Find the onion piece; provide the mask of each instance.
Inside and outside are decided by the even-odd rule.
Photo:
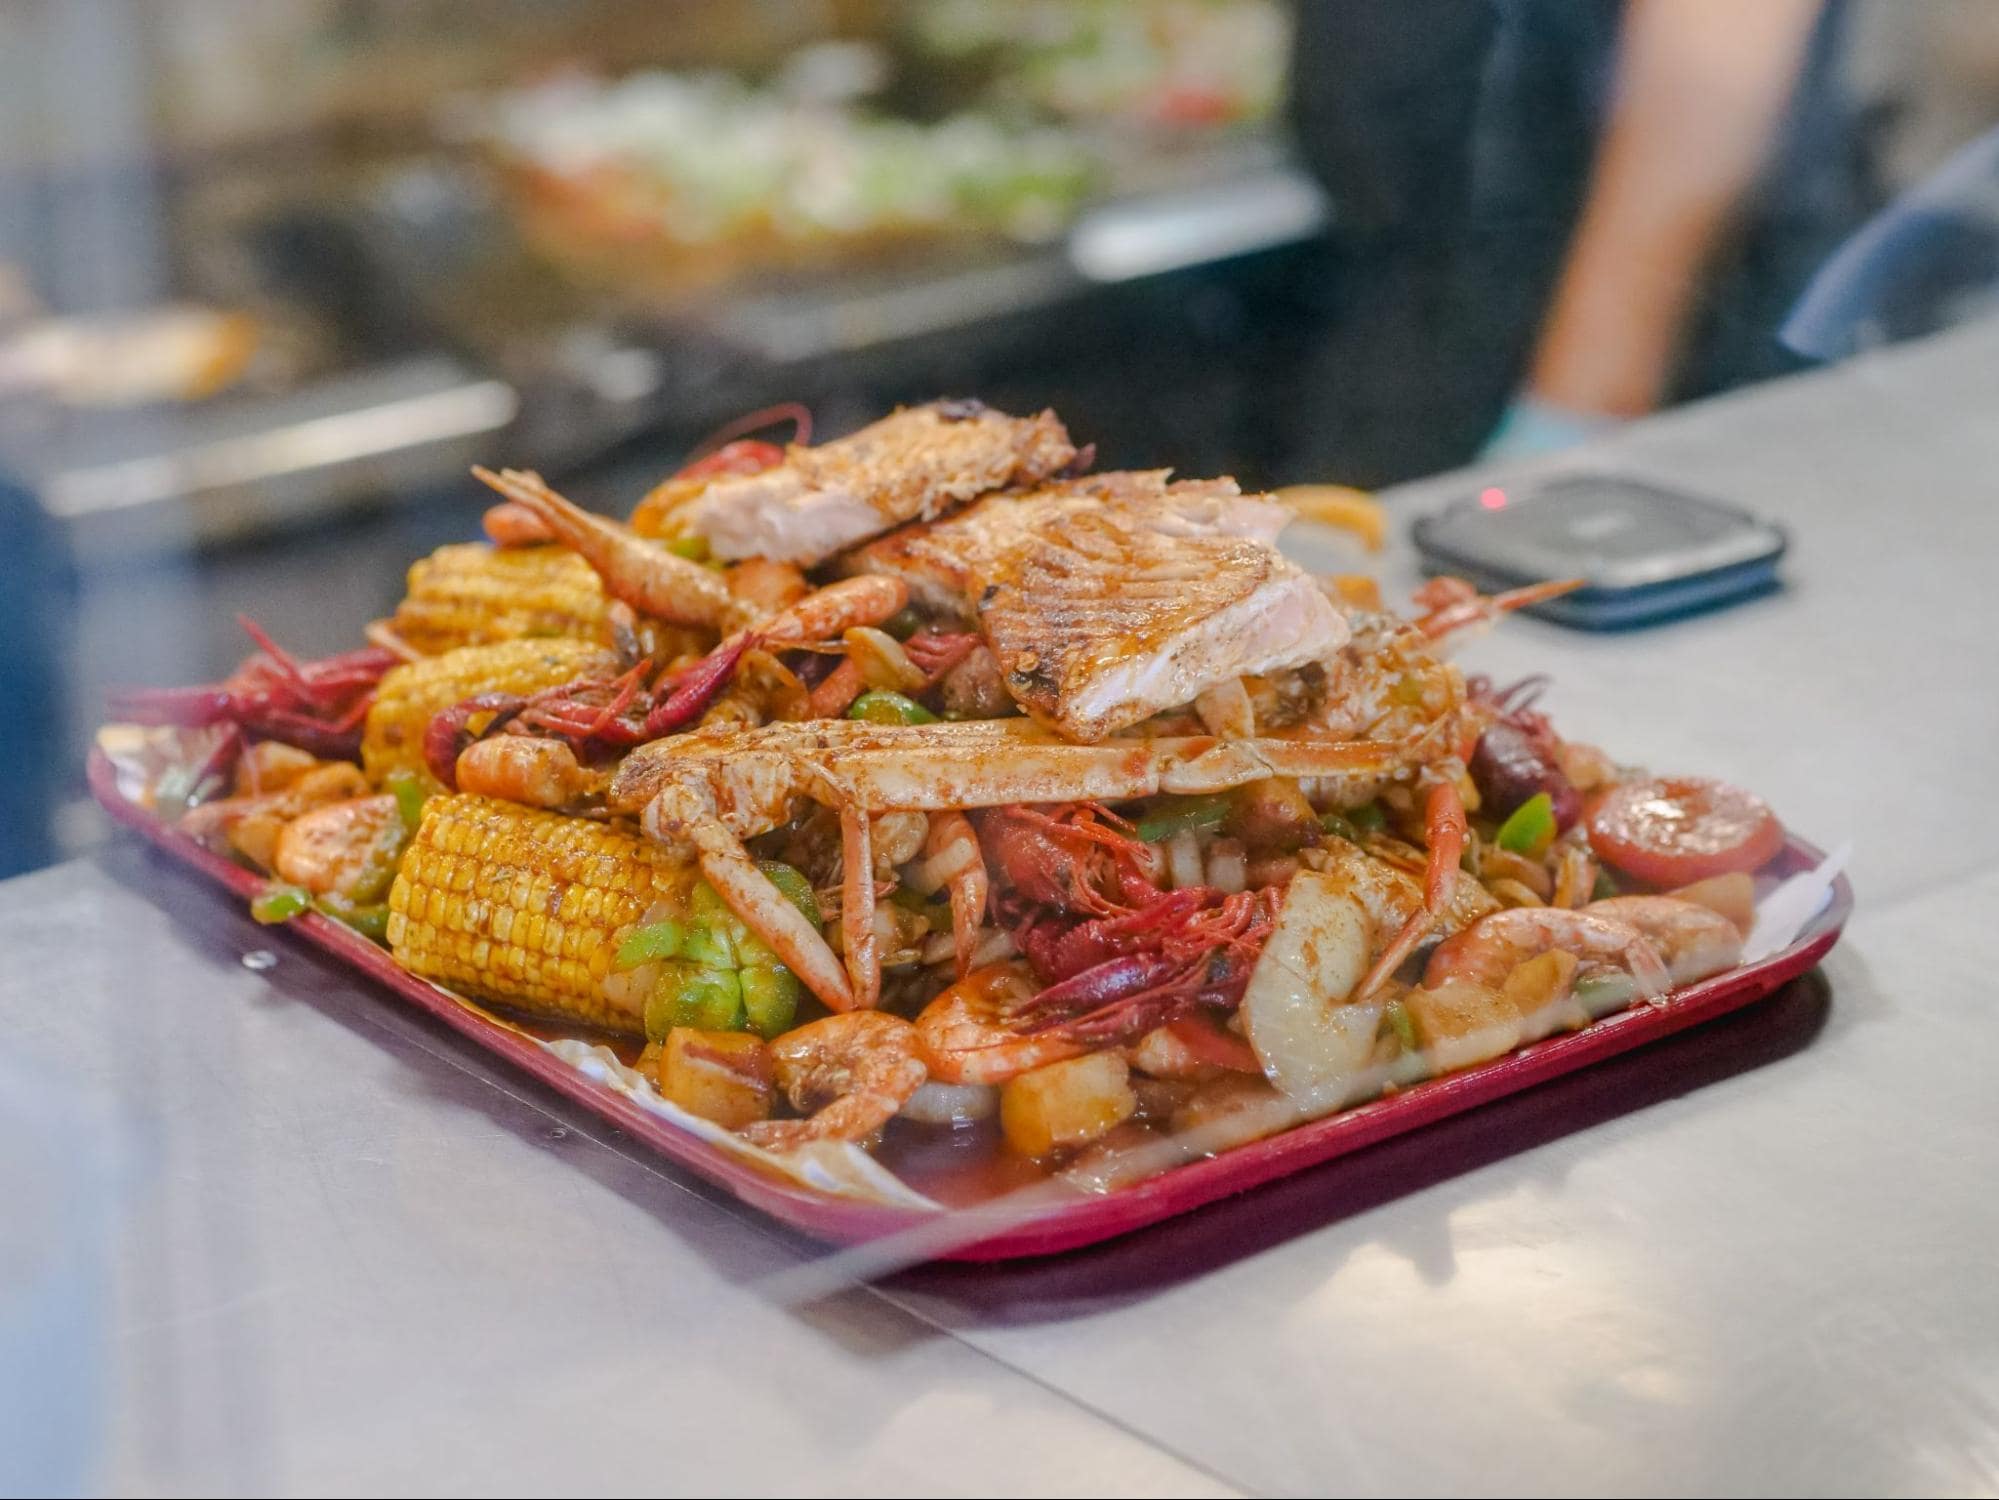
[[[913,1093],[898,1112],[899,1118],[932,1126],[959,1126],[990,1118],[997,1113],[999,1105],[999,1089],[990,1085],[966,1084],[952,1085],[929,1079]]]

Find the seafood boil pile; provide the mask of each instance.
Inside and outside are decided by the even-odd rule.
[[[476,472],[498,495],[483,543],[448,546],[412,566],[406,599],[351,652],[303,662],[247,620],[257,651],[223,684],[120,694],[112,737],[138,800],[186,834],[269,877],[252,911],[268,922],[316,909],[383,943],[401,967],[552,1038],[606,1046],[634,1087],[772,1162],[832,1144],[885,1158],[942,1132],[1027,1178],[1054,1173],[1103,1188],[1506,1053],[1736,966],[1783,829],[1760,798],[1719,781],[1647,774],[1560,734],[1536,704],[1540,686],[1468,679],[1445,655],[1454,636],[1567,587],[1559,582],[1487,598],[1456,579],[1431,580],[1401,614],[1364,577],[1309,575],[1273,546],[1289,512],[1228,480],[1100,471],[1052,412],[1020,419],[962,399],[906,408],[834,442],[731,441],[659,484],[624,522],[580,510],[528,471]]]

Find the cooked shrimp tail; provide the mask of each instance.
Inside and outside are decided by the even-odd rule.
[[[1445,941],[1433,953],[1424,972],[1424,986],[1433,989],[1456,978],[1498,990],[1517,966],[1547,951],[1558,950],[1574,956],[1587,967],[1620,971],[1629,975],[1648,999],[1656,999],[1671,988],[1672,978],[1655,944],[1630,923],[1591,911],[1544,907],[1516,907],[1492,913]]]

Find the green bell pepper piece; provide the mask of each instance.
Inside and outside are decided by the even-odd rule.
[[[316,909],[340,922],[376,944],[386,944],[389,908],[385,902],[354,903],[337,897],[327,896],[313,902]]]
[[[250,912],[256,921],[266,925],[281,923],[298,915],[312,906],[312,896],[304,888],[273,882],[251,901]]]
[[[917,725],[937,723],[937,716],[906,695],[891,690],[871,689],[859,695],[846,714],[849,719],[883,725]]]
[[[675,957],[680,953],[686,938],[686,930],[682,923],[669,918],[635,927],[625,936],[614,957],[614,967],[621,971],[635,968],[645,963]]]
[[[1185,831],[1212,829],[1220,826],[1229,817],[1231,802],[1225,794],[1165,798],[1153,806],[1135,825],[1134,836],[1143,843],[1158,843]]]
[[[1537,857],[1545,852],[1554,839],[1558,831],[1552,800],[1548,793],[1542,792],[1534,795],[1514,810],[1499,827],[1495,840],[1501,848],[1529,857]]]
[[[749,1028],[767,1040],[773,1039],[792,1027],[803,993],[803,984],[790,969],[777,962],[744,967],[738,977],[742,1002]]]
[[[406,770],[395,770],[384,779],[384,787],[395,797],[400,818],[406,834],[412,836],[417,832],[421,821],[423,808],[429,794],[422,779],[413,772]]]
[[[1330,812],[1321,815],[1319,820],[1321,829],[1326,833],[1358,844],[1361,839],[1360,831],[1350,818],[1339,812]]]
[[[698,563],[706,563],[710,557],[710,550],[706,539],[698,535],[688,534],[670,539],[666,544],[666,549],[676,556]]]
[[[766,877],[806,919],[816,927],[822,924],[823,918],[813,888],[803,873],[793,866],[777,860],[759,860],[759,868]]]
[[[708,1030],[741,1030],[745,1018],[741,985],[736,972],[677,960],[667,963],[645,1009],[645,1029],[649,1040],[662,1042],[673,1027],[685,1026]]]

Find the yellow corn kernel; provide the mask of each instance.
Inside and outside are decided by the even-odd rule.
[[[655,905],[682,906],[696,878],[691,867],[634,833],[604,824],[476,796],[442,795],[430,799],[390,894],[389,945],[402,967],[467,995],[536,1014],[642,1036],[644,997],[623,986],[605,989],[618,945]]]
[[[586,641],[566,639],[523,639],[454,649],[394,668],[383,677],[367,717],[362,740],[363,766],[369,777],[378,782],[392,771],[405,770],[427,775],[423,751],[424,736],[433,715],[481,693],[500,692],[525,696],[581,678],[609,679],[621,669],[614,652]]]

